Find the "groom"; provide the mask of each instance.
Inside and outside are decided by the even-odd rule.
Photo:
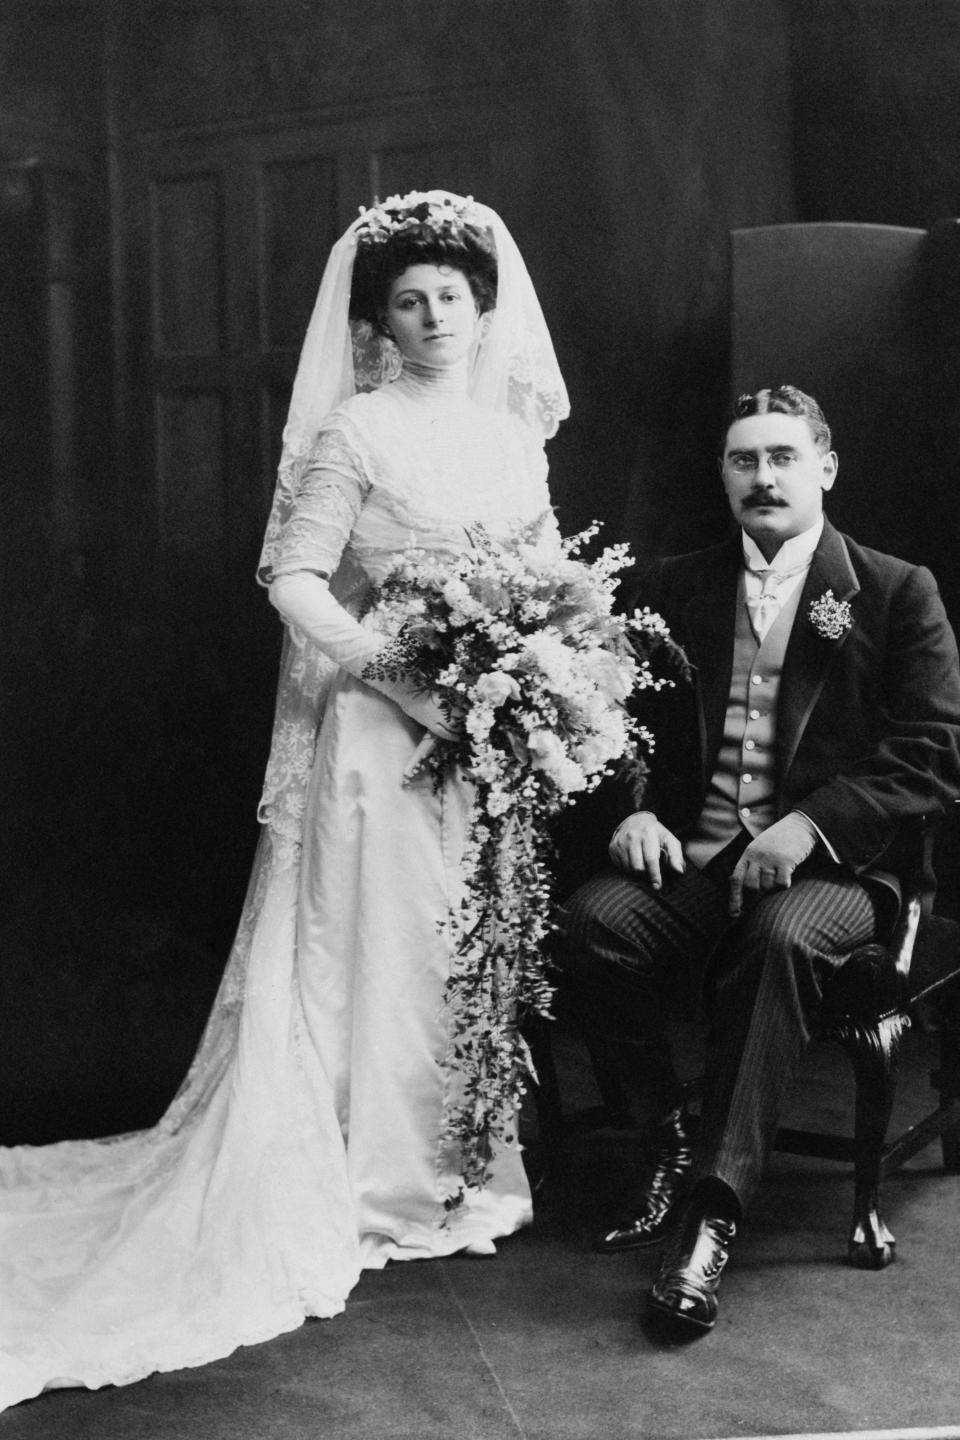
[[[693,681],[658,693],[650,720],[657,740],[646,809],[626,816],[610,842],[611,869],[583,885],[565,905],[566,985],[586,1028],[613,1042],[622,1068],[646,1091],[655,1119],[655,1162],[635,1212],[598,1241],[598,1249],[615,1252],[669,1238],[648,1307],[677,1331],[702,1334],[716,1323],[720,1276],[774,1140],[781,1106],[807,1041],[825,984],[853,949],[892,924],[913,821],[941,810],[960,792],[960,677],[956,645],[932,576],[926,570],[857,545],[825,520],[822,501],[838,475],[829,428],[816,400],[788,385],[739,397],[721,443],[720,474],[739,533],[721,546],[655,563],[637,599],[662,615],[691,662]],[[709,1029],[697,1159],[687,1143],[685,1116],[661,1017],[698,993],[708,958]]]

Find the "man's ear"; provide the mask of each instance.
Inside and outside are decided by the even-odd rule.
[[[833,487],[838,471],[838,458],[835,452],[831,451],[825,453],[822,457],[822,476],[821,487],[824,491],[828,491]]]

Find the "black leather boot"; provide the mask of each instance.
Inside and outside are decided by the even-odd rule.
[[[686,1127],[686,1108],[680,1103],[658,1122],[653,1132],[654,1155],[653,1168],[637,1211],[632,1217],[623,1220],[596,1240],[594,1248],[602,1253],[614,1253],[649,1246],[661,1240],[669,1228],[677,1202],[682,1196],[692,1165],[692,1155]]]
[[[715,1181],[696,1187],[678,1218],[676,1227],[667,1242],[655,1283],[646,1299],[652,1320],[687,1338],[706,1333],[714,1327],[718,1314],[717,1291],[738,1226],[739,1205],[732,1191]]]

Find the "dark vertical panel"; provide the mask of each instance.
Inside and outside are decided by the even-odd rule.
[[[793,220],[789,55],[781,6],[765,0],[647,0],[563,5],[566,52],[558,55],[555,72],[542,71],[539,203],[563,196],[549,255],[546,278],[557,296],[559,346],[573,396],[573,411],[552,452],[560,463],[552,466],[563,511],[577,527],[595,517],[617,523],[639,558],[695,548],[722,534],[729,518],[712,462],[713,439],[728,388],[728,232],[732,226]]]
[[[851,370],[851,392],[869,395],[843,437],[836,505],[855,473],[874,498],[860,521],[878,530],[880,547],[923,559],[936,573],[955,625],[960,625],[960,569],[955,561],[960,522],[955,473],[960,440],[960,334],[958,310],[960,179],[960,7],[955,0],[862,0],[838,5],[832,0],[797,0],[788,8],[792,38],[798,217],[809,222],[854,221],[931,229],[920,263],[922,279],[913,312],[918,334],[911,369],[897,377],[877,365],[870,347],[841,346]]]
[[[264,165],[262,173],[263,242],[261,290],[263,341],[268,348],[299,348],[328,252],[337,237],[337,198],[335,161],[327,157],[287,158]]]
[[[55,544],[62,550],[75,550],[79,547],[77,411],[78,392],[76,320],[78,269],[76,180],[67,174],[52,174],[44,177],[47,241],[46,309],[50,406],[49,446]]]
[[[866,0],[840,4],[833,0],[794,0],[787,8],[792,35],[798,216],[803,220],[852,221],[923,227],[960,210],[960,104],[960,8],[955,0]]]
[[[36,173],[19,166],[0,170],[0,349],[4,361],[0,370],[0,432],[3,438],[3,484],[0,490],[0,538],[5,562],[0,567],[0,592],[5,606],[12,602],[29,568],[41,566],[40,539],[45,523],[44,510],[49,501],[48,442],[50,405],[43,300],[44,239],[39,179]]]
[[[159,394],[156,406],[157,438],[157,481],[162,541],[175,552],[200,556],[206,569],[222,567],[224,534],[227,508],[224,487],[226,469],[225,441],[228,412],[221,394],[174,392]]]
[[[224,279],[222,267],[222,194],[220,177],[214,174],[157,179],[153,185],[153,277],[155,316],[154,346],[158,355],[215,354],[222,348]]]

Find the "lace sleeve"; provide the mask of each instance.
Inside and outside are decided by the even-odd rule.
[[[270,580],[305,569],[328,576],[334,574],[371,486],[357,451],[340,428],[331,428],[322,432],[307,456],[297,483],[292,505],[273,548],[270,567]]]

